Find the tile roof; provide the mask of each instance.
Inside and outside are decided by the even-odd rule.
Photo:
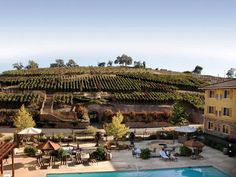
[[[232,80],[227,81],[214,84],[206,86],[200,89],[208,90],[209,89],[225,89],[236,88],[236,79],[232,79]]]

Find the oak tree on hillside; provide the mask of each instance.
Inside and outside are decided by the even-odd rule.
[[[109,60],[107,64],[107,66],[112,66],[113,62],[114,61]]]
[[[236,74],[235,73],[236,69],[234,68],[230,68],[227,72],[226,74],[228,78],[233,78]]]
[[[197,65],[193,71],[194,74],[201,74],[201,73],[203,69],[201,66]]]
[[[134,67],[137,68],[146,68],[146,62],[144,60],[143,62],[139,61],[134,61]]]
[[[50,66],[51,68],[56,67],[65,67],[66,66],[63,59],[57,59],[56,58],[55,63],[50,64]]]
[[[130,65],[134,62],[133,61],[132,57],[125,55],[127,54],[122,54],[122,55],[117,57],[117,58],[114,62],[115,64],[126,65]]]
[[[13,125],[16,127],[18,131],[22,130],[26,128],[33,127],[36,125],[35,122],[29,112],[28,113],[24,106],[25,105],[22,105],[16,114],[13,120]]]
[[[22,63],[20,62],[16,62],[18,63],[15,63],[11,66],[14,66],[12,67],[18,70],[22,70],[24,67]]]
[[[37,69],[39,67],[38,63],[34,62],[36,61],[30,60],[28,61],[28,65],[24,68],[29,69]]]
[[[72,59],[70,59],[66,64],[67,67],[75,67],[79,65]]]
[[[98,67],[105,67],[106,63],[104,62],[99,62],[98,65]]]

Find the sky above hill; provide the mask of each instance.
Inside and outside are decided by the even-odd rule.
[[[27,0],[10,0],[8,1],[0,0],[0,71],[12,69],[12,64],[16,62],[21,62],[26,65],[28,60],[32,59],[39,63],[40,67],[46,67],[56,59],[61,58],[66,61],[71,58],[75,60],[80,65],[95,65],[99,62],[111,60],[115,60],[117,56],[124,53],[133,57],[134,60],[145,60],[148,67],[157,68],[164,68],[179,71],[193,70],[196,65],[203,66],[203,74],[207,74],[223,76],[228,69],[236,66],[236,0],[230,0],[139,0],[41,0],[37,1]]]

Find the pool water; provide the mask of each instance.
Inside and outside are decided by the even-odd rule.
[[[221,171],[211,166],[207,167],[201,167],[181,168],[162,169],[158,170],[151,170],[131,171],[124,171],[106,172],[86,173],[81,173],[53,174],[48,174],[47,177],[230,177]]]

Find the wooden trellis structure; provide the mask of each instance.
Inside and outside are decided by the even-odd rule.
[[[12,160],[12,177],[16,176],[15,175],[14,160],[14,149],[16,146],[16,144],[12,143],[10,143],[0,142],[0,157],[1,169],[1,173],[3,177],[4,166],[3,168],[3,163],[4,157],[9,156],[7,155],[11,154]]]

